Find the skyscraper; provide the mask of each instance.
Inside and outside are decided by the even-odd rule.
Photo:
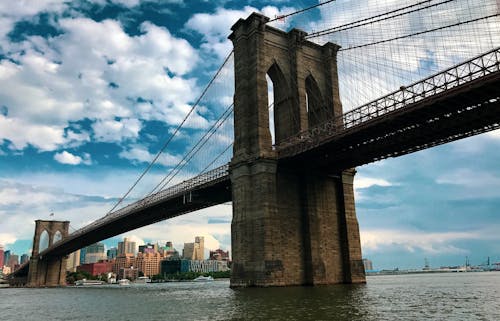
[[[136,243],[134,242],[129,241],[127,238],[124,238],[123,242],[119,242],[118,245],[118,255],[131,255],[129,254],[135,255],[136,249]]]
[[[66,262],[66,270],[70,272],[76,272],[77,270],[77,268],[80,264],[80,251],[82,250],[78,250],[70,254]]]
[[[117,257],[118,253],[118,249],[115,247],[113,247],[107,250],[107,259],[110,260],[111,260]]]
[[[22,254],[20,261],[20,264],[24,264],[24,263],[29,261],[29,255],[27,254]]]
[[[1,244],[0,247],[0,271],[4,265],[4,248]]]
[[[10,250],[6,250],[4,253],[3,259],[4,257],[3,264],[4,266],[8,266],[8,263],[11,255],[11,251]]]
[[[106,260],[107,258],[106,254],[104,250],[104,244],[98,242],[93,244],[86,247],[85,262],[86,264],[91,263],[95,263],[101,260]]]
[[[183,256],[184,259],[191,260],[203,260],[204,258],[204,237],[198,236],[197,236],[194,243],[184,243]]]

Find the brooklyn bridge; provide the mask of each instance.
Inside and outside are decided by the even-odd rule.
[[[69,234],[68,222],[36,221],[32,258],[12,274],[11,283],[36,287],[65,285],[65,256],[83,247],[137,228],[222,203],[232,202],[233,214],[231,229],[233,258],[231,281],[232,287],[310,285],[365,282],[353,188],[355,167],[387,158],[399,156],[500,128],[500,3],[495,0],[482,1],[471,6],[467,1],[439,1],[416,1],[352,21],[337,23],[334,15],[317,30],[279,29],[275,23],[309,11],[335,5],[333,0],[283,16],[269,18],[257,12],[234,23],[229,36],[234,48],[217,71],[182,123],[165,144],[153,162],[167,149],[173,137],[194,118],[197,109],[218,104],[219,117],[200,139],[192,141],[192,148],[144,198],[126,203],[127,193],[108,214]],[[49,247],[44,249],[39,246],[41,233],[49,234]],[[192,178],[177,182],[188,172]],[[444,14],[446,19],[431,19]],[[432,53],[425,58],[421,53]]]

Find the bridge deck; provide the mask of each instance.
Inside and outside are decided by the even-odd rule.
[[[398,156],[481,133],[500,128],[500,47],[489,52],[416,83],[358,108],[286,141],[277,147],[279,155],[283,162],[293,164],[306,162],[308,166],[323,167],[340,170],[365,164],[384,158]]]

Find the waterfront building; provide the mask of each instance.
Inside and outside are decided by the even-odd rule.
[[[109,249],[108,249],[106,253],[108,261],[109,260],[115,259],[118,255],[118,249],[117,247],[113,247]]]
[[[113,265],[113,262],[107,261],[100,261],[102,262],[92,263],[88,263],[81,265],[77,267],[77,271],[84,271],[89,273],[92,275],[96,276],[100,275],[104,273],[111,273]]]
[[[223,251],[222,249],[218,249],[214,251],[210,251],[209,259],[211,260],[224,261],[229,261],[230,259],[229,255],[229,251]]]
[[[373,269],[373,265],[371,260],[367,259],[363,259],[363,263],[365,271],[372,271]]]
[[[135,265],[136,269],[142,272],[146,276],[150,277],[156,275],[160,273],[160,262],[165,258],[161,254],[157,252],[153,253],[149,252],[139,252],[135,260]]]
[[[136,243],[128,240],[128,238],[124,238],[123,242],[119,242],[118,245],[118,255],[135,255],[136,251]]]
[[[178,273],[181,271],[181,260],[179,259],[168,259],[160,262],[161,267],[160,269],[160,273],[164,276],[169,274],[173,274]]]
[[[5,253],[3,245],[0,245],[0,271],[3,268],[4,264],[4,251]]]
[[[27,254],[22,254],[20,261],[21,266],[23,263],[24,265],[24,263],[29,261],[29,255]]]
[[[77,270],[77,268],[80,264],[80,250],[77,250],[69,255],[67,260],[66,261],[66,271],[72,272],[76,272]]]
[[[124,268],[120,268],[118,275],[118,279],[125,279],[134,280],[138,278],[138,274],[139,270],[134,268],[133,265],[132,267]]]
[[[184,243],[183,255],[183,259],[190,260],[203,260],[204,258],[204,237],[198,236],[197,236],[194,243]]]
[[[201,273],[216,272],[220,271],[219,268],[219,262],[221,262],[222,261],[208,260],[186,260],[182,259],[184,260],[180,260],[180,272],[196,272]],[[226,267],[227,269],[227,265],[226,263]]]
[[[127,255],[118,255],[115,260],[113,266],[112,270],[115,274],[119,275],[120,271],[120,269],[125,268],[129,268],[135,265],[135,258],[133,255],[129,254]]]

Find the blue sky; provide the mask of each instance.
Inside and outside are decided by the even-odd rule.
[[[105,214],[141,173],[172,131],[181,121],[211,76],[232,48],[227,36],[233,23],[253,11],[260,11],[271,17],[311,5],[316,1],[273,1],[93,0],[81,1],[40,0],[36,1],[0,3],[0,160],[0,243],[19,254],[29,252],[35,219],[48,219],[53,211],[55,219],[70,220],[73,228],[77,229]],[[435,266],[462,263],[468,255],[473,263],[485,262],[487,255],[500,262],[500,152],[500,133],[493,132],[409,155],[359,167],[356,182],[357,211],[360,224],[364,256],[372,259],[376,268],[421,267],[426,257]],[[230,249],[231,205],[226,204],[125,233],[138,241],[173,241],[178,250],[197,235],[205,235],[207,247]],[[201,134],[216,118],[216,111],[200,109],[184,135],[175,140],[135,196],[143,194],[170,168],[180,160],[190,138]],[[316,10],[310,14],[317,19],[324,18],[325,11]],[[107,245],[115,244],[122,236],[106,241]],[[293,19],[277,27],[290,28]]]

